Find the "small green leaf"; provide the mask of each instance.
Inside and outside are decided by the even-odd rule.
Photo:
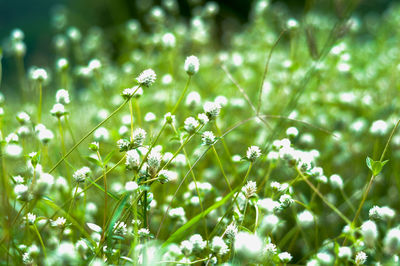
[[[87,156],[84,158],[91,162],[99,166],[100,167],[102,167],[103,166],[101,162],[97,159],[90,156]]]
[[[375,161],[369,157],[367,157],[366,160],[367,167],[370,169],[374,176],[376,176],[380,173],[383,168],[383,167],[388,161],[389,160],[382,161],[384,162],[379,161]]]
[[[114,155],[115,150],[114,150],[109,153],[107,155],[103,161],[103,164],[106,165],[112,157],[113,153]]]

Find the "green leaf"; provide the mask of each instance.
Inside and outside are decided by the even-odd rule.
[[[188,230],[192,227],[204,217],[212,211],[220,207],[228,201],[241,187],[240,185],[228,194],[221,200],[215,203],[207,209],[202,212],[196,216],[194,217],[176,231],[163,243],[162,247],[166,247],[169,244],[177,241],[182,238],[186,236]]]
[[[102,163],[97,159],[90,156],[85,156],[85,160],[86,159],[91,162],[99,166],[99,167],[103,167]]]
[[[107,164],[112,157],[113,153],[114,155],[115,150],[114,150],[109,153],[107,155],[103,161],[104,166]]]
[[[367,167],[370,169],[374,176],[376,176],[380,173],[383,168],[383,167],[388,161],[389,160],[382,161],[384,162],[379,161],[375,161],[369,157],[367,157],[366,160]]]
[[[117,222],[121,215],[124,209],[126,201],[129,199],[130,194],[128,193],[126,193],[123,197],[119,204],[110,221],[107,232],[107,244],[110,249],[112,246],[113,229],[116,222]]]

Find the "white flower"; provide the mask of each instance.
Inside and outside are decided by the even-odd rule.
[[[193,234],[189,239],[193,246],[193,250],[196,251],[202,251],[206,246],[207,242],[203,240],[202,236],[199,234]]]
[[[139,128],[135,130],[132,135],[133,135],[132,138],[133,148],[137,148],[142,146],[146,137],[146,133],[147,134],[145,130],[141,128]]]
[[[162,160],[162,156],[161,153],[154,149],[152,149],[147,158],[148,169],[150,173],[150,175],[154,175],[160,166]]]
[[[189,117],[185,119],[184,124],[184,128],[188,133],[193,134],[198,126],[199,126],[199,122],[194,118],[193,117]]]
[[[209,131],[205,131],[202,135],[202,141],[203,145],[213,145],[215,143],[216,139],[216,138],[213,133],[214,132]]]
[[[257,236],[253,234],[251,234],[247,232],[239,232],[236,236],[234,242],[234,248],[237,253],[239,257],[245,258],[249,260],[254,260],[260,257],[263,252],[263,243],[261,239]]]
[[[211,245],[211,249],[214,253],[220,255],[218,256],[222,256],[228,253],[229,252],[229,248],[221,237],[217,236],[215,236],[212,240]]]
[[[89,62],[88,66],[90,70],[95,70],[93,71],[99,70],[102,66],[101,62],[99,62],[101,61],[97,59],[93,59]]]
[[[134,181],[130,181],[126,183],[125,186],[125,190],[129,192],[132,192],[138,189],[138,184]]]
[[[246,185],[242,188],[242,192],[245,196],[248,199],[256,195],[257,189],[257,187],[256,182],[252,181],[248,181]]]
[[[375,135],[383,135],[387,133],[388,127],[387,123],[383,120],[376,120],[378,121],[374,121],[370,129],[370,132]]]
[[[164,46],[168,48],[171,48],[175,46],[176,40],[175,36],[171,33],[167,32],[169,33],[165,33],[162,37],[162,41]]]
[[[281,252],[283,253],[278,254],[278,256],[281,261],[285,263],[289,262],[292,258],[291,254],[287,252]]]
[[[104,141],[109,139],[109,133],[107,129],[103,127],[101,127],[96,130],[95,129],[94,135],[94,139],[97,141]]]
[[[84,182],[87,177],[91,174],[91,172],[90,168],[86,167],[83,167],[79,169],[73,174],[73,177],[77,183],[79,183]]]
[[[59,103],[63,104],[65,105],[70,103],[70,100],[68,91],[64,89],[61,89],[57,91],[56,96],[56,102]]]
[[[125,236],[127,234],[127,230],[126,225],[124,222],[119,221],[115,223],[113,229],[115,234],[121,236]]]
[[[207,124],[209,121],[209,120],[208,116],[204,113],[200,113],[199,115],[198,113],[198,118],[199,122],[203,125]]]
[[[51,115],[55,116],[59,118],[66,114],[66,111],[64,105],[60,103],[56,103],[53,107],[50,112],[51,114]]]
[[[219,115],[221,107],[218,103],[212,102],[207,101],[204,105],[203,108],[205,113],[210,120],[212,120],[216,118]]]
[[[56,66],[58,70],[66,70],[68,68],[69,64],[68,60],[65,58],[61,58],[57,60],[56,65]]]
[[[36,219],[36,215],[32,214],[33,213],[28,213],[27,216],[27,220],[28,224],[33,225],[35,223]]]
[[[343,181],[341,177],[339,175],[335,174],[333,175],[331,175],[329,179],[332,186],[334,188],[342,189],[343,187]]]
[[[35,80],[42,82],[47,80],[48,76],[46,70],[42,68],[38,68],[34,70],[33,69],[32,75],[32,79]]]
[[[197,73],[199,69],[199,59],[195,56],[192,55],[192,56],[187,57],[185,61],[184,68],[188,75],[193,75]]]
[[[142,86],[147,87],[151,86],[155,81],[156,79],[156,74],[152,69],[148,69],[146,70],[145,70],[136,78],[138,83]]]
[[[193,248],[193,244],[189,240],[185,240],[181,242],[180,247],[183,253],[187,256],[189,256],[192,252]]]
[[[339,258],[345,258],[349,259],[352,255],[352,251],[350,247],[345,246],[343,247],[339,247],[339,251],[338,254]]]
[[[357,265],[361,265],[365,263],[367,259],[367,255],[363,252],[361,251],[357,253],[355,259],[356,266]]]
[[[393,255],[400,251],[400,229],[398,228],[393,228],[389,230],[386,235],[383,242],[384,244],[384,251],[386,254]]]
[[[233,223],[232,223],[228,225],[226,229],[224,234],[226,235],[228,239],[232,241],[233,240],[234,240],[238,232],[238,230],[237,226]]]
[[[195,91],[192,91],[187,95],[185,103],[188,106],[199,105],[201,102],[201,97],[199,93]]]
[[[259,147],[257,146],[250,146],[247,151],[246,153],[246,157],[249,161],[253,162],[258,158],[260,157],[261,153],[261,151]]]
[[[374,245],[374,243],[378,236],[378,232],[376,224],[373,221],[369,220],[368,220],[361,225],[361,234],[363,235],[364,241],[368,246],[373,247]]]
[[[63,217],[58,217],[55,221],[51,221],[52,226],[56,227],[60,227],[60,228],[64,227],[66,223],[66,219]]]
[[[314,218],[311,212],[307,210],[304,210],[304,211],[298,214],[297,217],[299,221],[302,226],[308,226],[312,224],[314,220]]]

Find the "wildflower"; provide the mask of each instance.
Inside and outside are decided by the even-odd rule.
[[[387,133],[388,127],[387,123],[383,120],[376,120],[378,121],[374,121],[370,129],[370,133],[374,134],[375,135],[383,135]]]
[[[257,146],[250,146],[247,151],[246,153],[246,157],[250,162],[254,162],[256,159],[260,157],[261,153],[261,151],[259,147]]]
[[[115,223],[113,228],[115,235],[124,236],[127,234],[127,230],[126,225],[124,222],[120,221],[119,221]]]
[[[184,68],[188,75],[193,75],[197,73],[199,69],[199,59],[195,56],[192,55],[192,56],[187,57],[185,61]]]
[[[306,227],[312,224],[314,220],[314,218],[311,212],[307,210],[304,210],[304,211],[298,214],[297,217],[301,225]]]
[[[391,255],[395,254],[400,251],[400,229],[398,228],[392,228],[387,232],[383,242],[384,246],[384,252],[387,254]]]
[[[121,139],[117,141],[117,145],[118,147],[120,152],[126,151],[130,148],[131,144],[129,140],[125,139]]]
[[[256,195],[257,187],[256,182],[250,181],[248,181],[246,185],[242,188],[242,192],[245,196],[248,199]]]
[[[146,69],[148,70],[144,70],[136,79],[140,86],[148,87],[152,85],[155,82],[156,78],[156,73],[151,69]]]
[[[126,183],[125,186],[125,190],[129,192],[132,192],[138,189],[138,184],[134,181],[130,181]]]
[[[157,180],[162,184],[164,184],[172,180],[172,179],[176,179],[175,172],[169,171],[164,169],[159,172],[158,178]]]
[[[226,235],[228,239],[232,241],[233,240],[234,240],[238,232],[238,229],[236,225],[232,223],[228,225],[226,229],[224,234]]]
[[[199,123],[196,119],[192,117],[189,117],[185,119],[184,124],[184,128],[189,134],[193,134],[199,125]]]
[[[289,127],[286,131],[286,135],[289,135],[287,136],[293,138],[297,136],[299,132],[298,131],[296,127]]]
[[[70,103],[69,93],[68,91],[64,89],[61,89],[57,91],[56,96],[56,102],[62,104],[64,104],[65,105]]]
[[[138,233],[139,237],[147,237],[151,234],[150,233],[149,229],[145,228],[142,228],[138,230]]]
[[[94,133],[94,139],[97,141],[104,141],[109,139],[109,133],[107,129],[103,127],[101,127],[97,129]]]
[[[333,175],[331,175],[329,179],[332,186],[334,188],[342,189],[343,187],[343,181],[341,177],[339,175],[335,174]]]
[[[91,173],[91,172],[90,168],[86,167],[82,167],[73,174],[73,177],[77,183],[81,183],[85,181],[86,177],[87,179]]]
[[[164,115],[164,122],[168,124],[173,124],[175,121],[175,115],[172,115],[169,111],[168,113]]]
[[[202,113],[200,113],[199,115],[198,113],[198,118],[199,122],[203,125],[207,124],[209,121],[208,116],[206,114]]]
[[[97,71],[102,67],[102,65],[100,61],[101,60],[96,59],[92,59],[89,63],[88,66],[90,70]]]
[[[203,240],[202,236],[198,234],[193,234],[189,239],[193,246],[193,251],[197,252],[201,252],[206,246],[207,242]]]
[[[214,132],[209,131],[205,131],[202,135],[202,141],[203,145],[213,145],[215,143],[216,139],[216,138],[213,133]]]
[[[282,195],[279,199],[280,204],[281,202],[281,207],[285,208],[291,205],[294,201],[290,195],[286,194]]]
[[[137,128],[133,133],[132,140],[133,147],[131,148],[137,148],[142,146],[146,137],[146,133],[147,134],[145,130],[141,128]]]
[[[361,251],[357,253],[355,259],[356,266],[357,265],[361,265],[365,263],[367,259],[367,255],[363,252]]]
[[[226,244],[221,237],[217,236],[216,236],[212,239],[211,246],[211,250],[216,254],[220,256],[222,256],[228,253],[229,252],[229,248]]]
[[[276,254],[277,250],[277,249],[276,245],[272,243],[268,243],[268,245],[267,243],[264,249],[264,253],[266,253],[268,255],[272,255]]]
[[[67,113],[63,104],[59,103],[56,103],[53,107],[50,112],[51,114],[51,115],[55,116],[59,118],[66,114]]]
[[[151,176],[154,176],[160,166],[162,159],[162,154],[157,151],[153,149],[148,156],[147,161],[148,166],[148,170]]]
[[[57,60],[56,65],[57,69],[61,71],[63,71],[67,69],[69,65],[69,63],[67,59],[65,58],[61,58]]]
[[[186,98],[185,103],[188,106],[195,106],[200,105],[201,101],[201,97],[199,93],[195,91],[193,91],[189,93]]]
[[[32,79],[40,82],[46,81],[48,78],[48,76],[46,70],[42,68],[38,68],[34,70],[33,69],[32,75]]]
[[[169,33],[165,33],[162,37],[162,42],[164,46],[164,47],[168,48],[172,48],[175,47],[176,42],[176,38],[175,37],[173,34],[168,32]]]
[[[265,216],[264,217],[262,221],[261,220],[260,228],[262,231],[271,232],[276,228],[279,222],[279,218],[275,215],[273,214],[269,214]]]
[[[25,112],[21,112],[19,113],[18,113],[16,117],[18,121],[21,125],[25,125],[29,124],[31,120],[30,121],[30,116]]]
[[[234,248],[237,253],[239,257],[244,258],[250,260],[254,260],[260,257],[263,251],[263,244],[261,239],[257,236],[253,234],[251,234],[247,232],[239,232],[236,236],[234,242]]]
[[[373,247],[374,243],[378,236],[378,232],[376,224],[372,221],[371,220],[364,222],[361,226],[361,233],[363,236],[365,242],[368,246]]]
[[[352,252],[350,247],[345,246],[343,247],[339,247],[339,249],[338,254],[339,258],[345,258],[349,259],[352,255]]]
[[[36,215],[32,214],[33,213],[28,213],[27,216],[27,221],[29,225],[33,225],[35,223],[36,219]]]
[[[129,99],[135,96],[136,97],[138,97],[142,95],[143,93],[143,91],[140,86],[135,86],[131,88],[128,88],[124,89],[122,93],[122,97],[125,99]]]
[[[66,219],[63,217],[58,217],[55,221],[51,221],[52,226],[62,228],[64,227],[66,223]]]
[[[185,255],[185,256],[189,256],[192,252],[193,248],[193,244],[189,240],[185,240],[181,242],[180,247],[182,251]]]
[[[283,253],[278,254],[278,256],[281,261],[285,263],[289,262],[292,258],[291,254],[287,252],[281,252]]]
[[[92,151],[97,152],[99,149],[99,143],[97,142],[93,142],[89,145],[89,149]]]
[[[203,107],[205,113],[209,119],[209,120],[213,120],[214,119],[219,115],[221,107],[218,103],[212,102],[206,102]]]

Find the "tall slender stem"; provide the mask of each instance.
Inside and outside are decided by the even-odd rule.
[[[58,162],[49,170],[49,173],[53,172],[74,150],[88,137],[97,129],[100,127],[107,121],[117,113],[128,103],[129,99],[127,99],[116,109],[106,118],[102,121],[96,126],[91,130],[74,145]]]

